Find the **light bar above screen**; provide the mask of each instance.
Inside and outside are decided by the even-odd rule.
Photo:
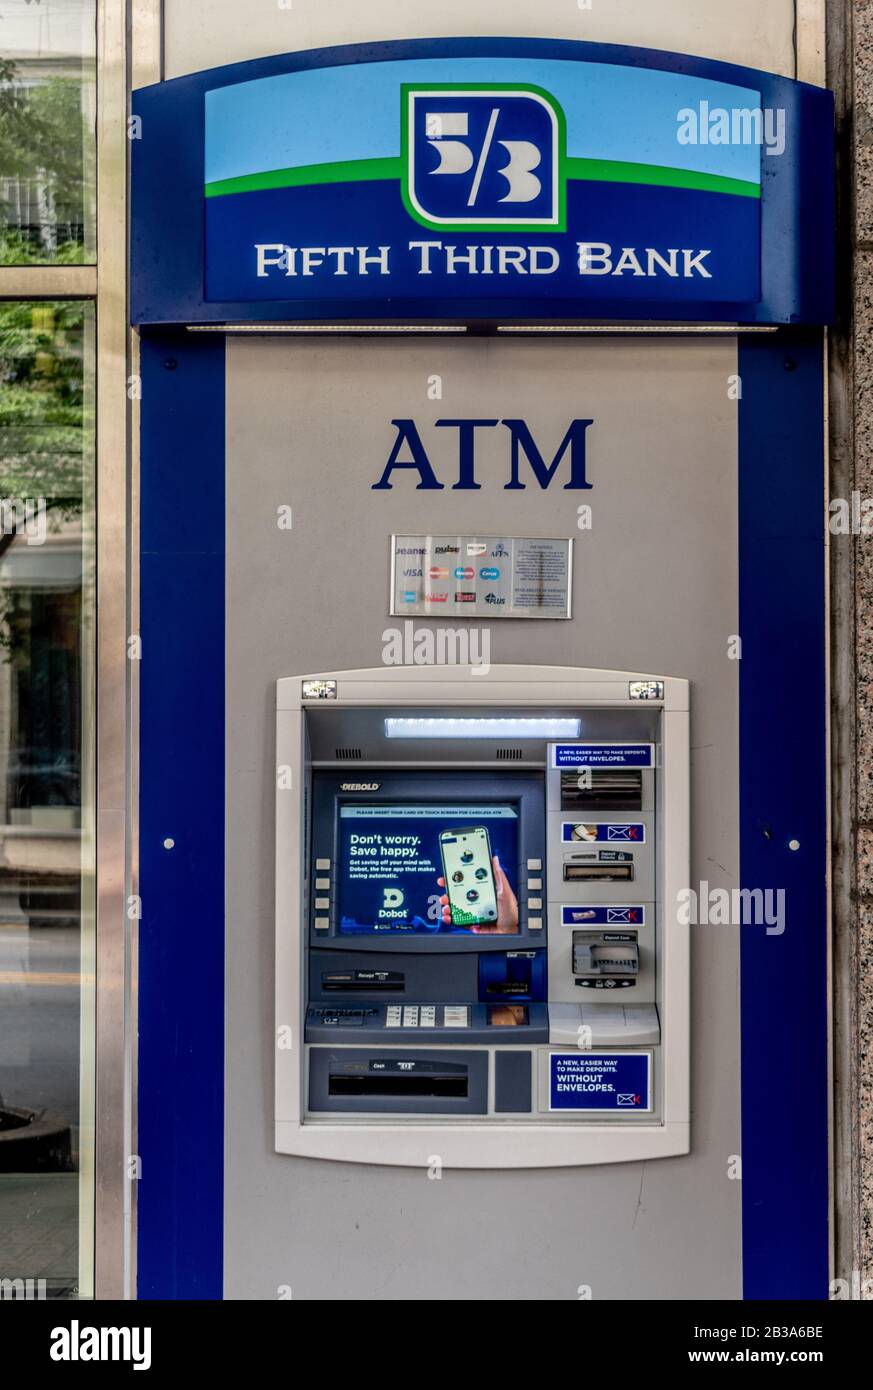
[[[464,718],[442,717],[425,718],[407,717],[388,717],[384,722],[386,738],[431,738],[454,739],[465,738],[488,739],[556,739],[575,738],[579,736],[581,725],[580,719],[565,717],[476,717]]]

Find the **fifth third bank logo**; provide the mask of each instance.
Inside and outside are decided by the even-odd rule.
[[[443,230],[564,230],[564,189],[561,166],[564,125],[563,113],[554,98],[540,89],[498,84],[486,87],[440,84],[427,87],[403,86],[403,196],[408,213],[426,226]]]

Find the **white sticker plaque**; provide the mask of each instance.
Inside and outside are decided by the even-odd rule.
[[[391,539],[391,616],[424,615],[451,621],[460,618],[520,618],[565,619],[571,618],[572,538],[417,535],[393,535]]]

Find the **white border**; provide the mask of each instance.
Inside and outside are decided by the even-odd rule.
[[[639,709],[628,695],[630,680],[664,680],[664,700],[652,702],[662,709],[662,809],[664,829],[660,896],[665,908],[689,882],[689,686],[687,680],[640,673],[561,667],[495,665],[484,675],[473,680],[459,667],[384,667],[358,671],[307,673],[278,680],[276,764],[291,767],[292,789],[276,791],[276,993],[275,1145],[277,1152],[347,1162],[426,1167],[435,1152],[448,1167],[487,1169],[574,1166],[679,1155],[689,1152],[689,929],[664,910],[660,962],[662,1042],[658,1051],[661,1119],[632,1122],[541,1119],[435,1120],[305,1119],[305,931],[303,867],[300,854],[288,851],[300,842],[304,827],[306,782],[304,709],[320,703],[301,699],[303,679],[330,679],[338,682],[338,699],[330,707],[417,706],[552,706],[565,703],[597,707]],[[277,1042],[287,1028],[291,1047],[280,1047]]]

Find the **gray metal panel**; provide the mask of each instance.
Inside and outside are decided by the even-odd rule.
[[[506,460],[483,445],[480,492],[417,492],[410,485],[372,494],[390,449],[395,416],[414,416],[431,446],[437,417],[520,415],[545,443],[577,415],[592,415],[590,475],[594,525],[577,543],[572,623],[499,623],[493,633],[492,660],[678,673],[693,681],[693,877],[729,887],[737,881],[737,669],[725,656],[727,636],[736,631],[736,414],[726,386],[737,365],[733,341],[345,342],[230,341],[228,345],[228,741],[226,1292],[230,1298],[272,1298],[287,1283],[299,1299],[474,1299],[573,1299],[583,1283],[599,1298],[739,1297],[739,1184],[726,1178],[729,1156],[739,1152],[737,934],[731,927],[695,931],[692,987],[694,1151],[690,1157],[581,1169],[445,1172],[441,1181],[421,1171],[290,1158],[273,1152],[273,681],[287,673],[378,666],[387,619],[387,535],[408,528],[508,529],[521,534],[573,534],[576,520],[574,497],[559,487],[505,493]],[[437,440],[432,457],[449,485],[455,467],[451,449]],[[294,531],[277,529],[276,506],[294,506]],[[443,400],[427,400],[427,379],[442,376]]]
[[[528,1050],[506,1051],[497,1050],[494,1055],[495,1079],[495,1091],[494,1110],[498,1113],[530,1113],[532,1109],[532,1055]]]
[[[675,0],[654,7],[650,0],[622,0],[617,4],[568,5],[565,0],[516,0],[510,7],[502,0],[444,0],[440,6],[397,5],[396,0],[373,0],[363,7],[358,0],[335,0],[328,6],[321,0],[294,0],[291,24],[291,3],[248,7],[242,24],[238,5],[230,0],[164,0],[167,77],[174,77],[225,63],[339,43],[371,42],[375,40],[479,34],[528,37],[532,34],[561,38],[620,43],[700,55],[790,75],[795,74],[795,51],[791,40],[795,0],[735,0],[731,6],[707,5],[703,14],[700,0]],[[809,16],[798,28],[798,43],[809,37]],[[816,80],[804,71],[796,74],[806,80]]]

